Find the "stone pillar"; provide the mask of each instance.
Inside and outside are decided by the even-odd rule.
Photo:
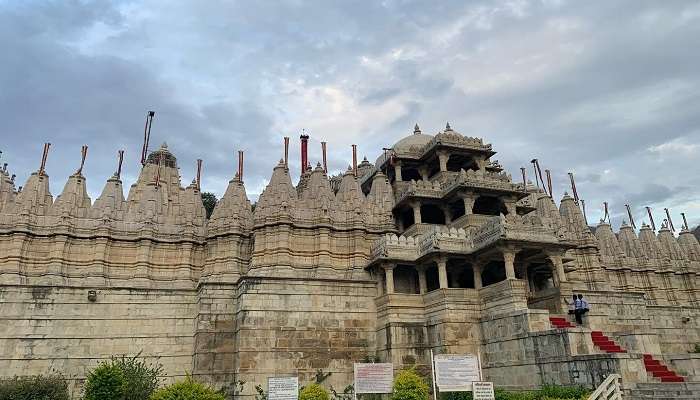
[[[418,275],[419,281],[419,290],[420,294],[424,294],[427,293],[427,284],[426,271],[426,267],[424,266],[417,266]]]
[[[438,154],[440,169],[441,173],[447,171],[447,163],[449,159],[449,154],[445,152],[439,152]]]
[[[548,253],[548,259],[552,262],[554,269],[554,275],[556,276],[558,283],[565,282],[567,281],[563,265],[562,258],[561,254],[555,253]]]
[[[501,251],[503,252],[503,257],[505,265],[506,279],[516,279],[515,274],[514,264],[515,256],[515,251],[509,248],[505,248]]]
[[[386,293],[389,294],[393,294],[394,292],[394,281],[393,270],[395,266],[396,265],[390,264],[384,264],[383,267],[385,272],[386,288]]]
[[[414,224],[419,224],[423,221],[421,221],[421,216],[420,203],[414,203],[410,206],[412,206],[414,215]]]
[[[463,199],[465,210],[465,215],[468,215],[473,213],[474,199],[471,194],[461,194],[462,199]]]
[[[427,167],[424,166],[419,168],[419,173],[421,174],[422,180],[427,182],[429,179],[429,171]]]
[[[449,206],[446,206],[444,205],[440,207],[445,217],[445,222],[446,224],[450,224],[452,221],[452,215]]]
[[[394,164],[395,180],[398,182],[402,181],[402,177],[401,168],[400,162],[396,162],[395,166]]]
[[[508,213],[508,215],[517,215],[516,206],[515,202],[513,202],[509,201],[505,203],[505,206]]]
[[[482,265],[480,264],[474,263],[472,264],[474,285],[475,289],[480,289],[483,287],[481,274],[482,270]]]
[[[437,261],[438,270],[439,276],[439,282],[440,288],[448,288],[447,272],[446,267],[447,263],[447,259],[445,258],[439,258]]]

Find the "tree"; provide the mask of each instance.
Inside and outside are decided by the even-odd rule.
[[[204,207],[206,211],[206,217],[208,220],[211,216],[216,205],[218,201],[216,196],[212,193],[208,192],[202,192],[201,195]]]
[[[428,400],[429,392],[429,387],[425,380],[412,369],[407,369],[399,372],[394,381],[393,388],[393,395],[390,397],[394,400]]]

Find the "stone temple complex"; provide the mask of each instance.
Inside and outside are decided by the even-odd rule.
[[[577,200],[565,194],[558,203],[535,185],[513,180],[492,157],[496,151],[481,139],[462,135],[448,127],[434,135],[423,134],[418,127],[372,163],[365,160],[339,177],[330,178],[322,166],[309,167],[302,136],[302,175],[295,187],[285,159],[273,167],[269,183],[253,206],[239,176],[234,177],[208,220],[196,181],[183,189],[175,155],[165,145],[148,155],[137,181],[125,192],[119,173],[108,179],[100,196],[93,202],[87,194],[82,168],[69,177],[62,192],[54,200],[44,165],[19,189],[6,171],[0,172],[0,376],[62,372],[78,388],[87,370],[113,355],[140,353],[163,364],[166,381],[190,374],[219,387],[245,380],[242,396],[253,396],[255,385],[266,386],[267,377],[298,374],[303,385],[318,373],[331,374],[324,383],[340,390],[352,382],[353,362],[372,360],[394,363],[396,369],[412,365],[427,373],[430,368],[430,353],[481,354],[485,378],[504,388],[532,388],[546,383],[596,385],[611,373],[619,373],[628,390],[665,383],[688,386],[700,381],[700,355],[693,352],[700,339],[700,243],[686,227],[675,235],[666,223],[657,232],[645,224],[638,230],[625,224],[616,233],[606,221],[589,228]],[[582,326],[575,326],[566,314],[573,293],[581,293],[591,306]]]

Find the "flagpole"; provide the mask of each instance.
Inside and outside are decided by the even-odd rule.
[[[436,381],[435,364],[434,360],[433,349],[430,350],[431,368],[432,374],[433,380],[432,378],[433,384],[433,396],[434,400],[437,400],[437,390]]]

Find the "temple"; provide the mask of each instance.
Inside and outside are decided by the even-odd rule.
[[[302,135],[302,173],[296,186],[288,168],[288,147],[255,205],[247,197],[241,165],[208,220],[197,181],[182,186],[176,157],[165,144],[146,157],[139,176],[125,199],[120,167],[94,202],[88,196],[82,162],[55,200],[49,190],[45,148],[40,167],[20,189],[4,167],[0,175],[0,376],[62,372],[78,389],[88,369],[113,355],[139,353],[164,365],[165,381],[191,375],[218,386],[232,387],[238,381],[246,382],[240,397],[249,397],[272,376],[298,374],[303,385],[319,373],[330,374],[326,382],[339,390],[352,383],[353,362],[372,360],[394,363],[396,369],[413,365],[427,375],[430,368],[430,353],[480,354],[486,379],[504,388],[533,388],[547,383],[597,385],[610,373],[619,373],[628,392],[656,384],[683,385],[685,391],[700,379],[700,354],[692,352],[700,342],[700,243],[685,225],[678,234],[665,222],[657,232],[644,223],[639,230],[625,224],[615,233],[607,221],[589,228],[577,199],[565,194],[558,205],[548,192],[529,182],[515,182],[492,157],[497,153],[481,139],[462,135],[448,126],[431,136],[417,126],[372,163],[366,159],[340,175],[329,178],[325,159],[314,166],[307,157],[307,135]],[[573,293],[581,293],[591,306],[580,327],[566,314]]]

